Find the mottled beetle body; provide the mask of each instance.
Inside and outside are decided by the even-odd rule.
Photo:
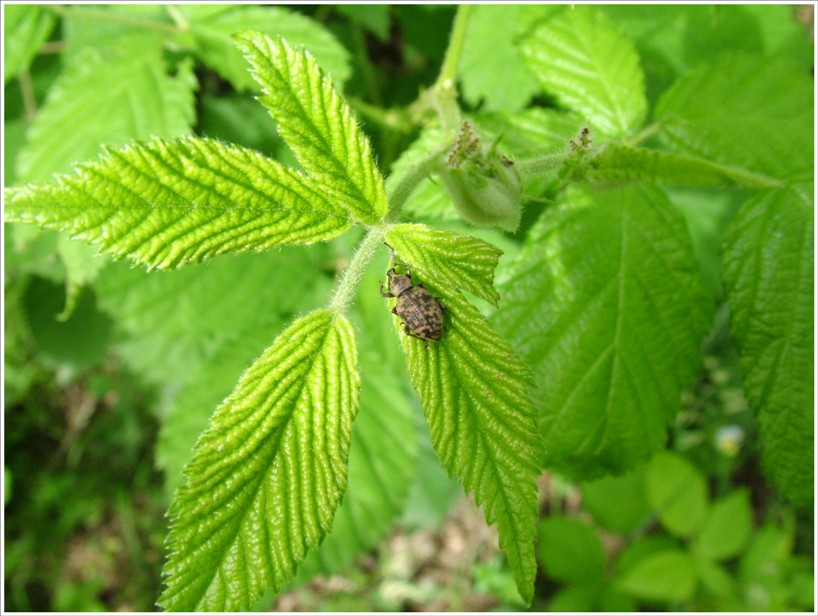
[[[408,265],[395,261],[393,252],[393,261],[392,268],[387,272],[388,280],[388,291],[384,292],[382,284],[381,289],[381,295],[385,297],[396,297],[396,304],[391,312],[401,318],[406,334],[427,341],[439,341],[443,335],[444,327],[444,306],[421,283],[414,285],[411,276],[411,271]],[[402,266],[405,270],[405,274],[398,273],[396,266]]]

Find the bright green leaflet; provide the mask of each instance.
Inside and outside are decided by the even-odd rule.
[[[618,581],[618,588],[637,597],[653,601],[674,602],[684,601],[690,599],[695,589],[696,583],[696,572],[693,559],[687,552],[671,549],[652,554],[644,558],[622,574]]]
[[[363,223],[373,224],[379,221],[388,210],[382,177],[374,161],[368,139],[360,129],[346,102],[333,88],[331,78],[323,75],[313,57],[303,50],[295,50],[282,40],[275,41],[261,34],[248,31],[234,38],[252,66],[253,75],[262,85],[265,94],[260,100],[278,123],[279,130],[305,170],[325,187],[333,201]]]
[[[317,547],[327,530],[346,487],[347,462],[352,421],[358,409],[359,381],[355,333],[347,319],[326,311],[316,311],[300,319],[282,333],[242,377],[236,389],[215,412],[211,425],[198,441],[192,462],[186,468],[184,481],[170,509],[171,525],[167,541],[171,553],[165,569],[166,588],[158,603],[165,609],[175,611],[228,611],[249,609],[266,588],[278,589],[290,579],[309,548]]]
[[[704,476],[694,465],[681,455],[670,451],[662,451],[649,462],[645,477],[646,494],[652,507],[657,513],[662,524],[671,534],[681,537],[690,537],[696,534],[703,522],[708,509],[708,497],[706,480]]]
[[[477,504],[483,507],[488,524],[497,523],[501,548],[505,550],[521,596],[526,602],[531,602],[536,568],[534,549],[536,502],[537,447],[538,443],[533,406],[529,394],[530,380],[527,368],[513,353],[508,342],[496,333],[481,314],[456,291],[456,285],[436,286],[434,278],[421,278],[422,273],[433,271],[431,256],[445,280],[458,270],[453,268],[459,249],[456,236],[448,243],[423,245],[423,228],[416,234],[406,225],[403,232],[416,243],[418,260],[407,261],[418,273],[415,283],[424,282],[432,294],[440,298],[446,309],[446,330],[441,341],[430,343],[405,335],[399,318],[395,315],[394,322],[404,350],[411,381],[420,398],[435,451],[449,473],[457,477],[467,492],[474,492]],[[386,241],[396,241],[401,235],[389,232]]]
[[[400,224],[392,226],[387,234],[387,240],[401,257],[411,263],[423,264],[418,272],[422,279],[438,288],[460,289],[473,294],[495,305],[499,303],[499,295],[493,285],[494,273],[501,251],[492,245],[472,236],[461,235],[420,224]]]
[[[142,34],[119,39],[113,49],[86,48],[66,59],[66,65],[49,92],[48,97],[31,124],[25,143],[17,161],[20,181],[43,183],[52,181],[54,173],[70,173],[77,161],[96,161],[103,152],[102,143],[111,148],[123,147],[136,139],[148,140],[155,137],[170,140],[189,133],[195,121],[194,95],[197,84],[190,62],[179,62],[172,76],[166,60],[162,57],[161,38]]]
[[[209,140],[190,137],[169,145],[157,139],[147,144],[136,144],[123,151],[109,151],[101,162],[81,165],[76,175],[61,178],[59,184],[6,190],[6,221],[37,222],[44,226],[66,230],[78,237],[95,243],[116,256],[126,256],[148,267],[169,268],[200,261],[228,252],[259,251],[284,244],[306,244],[331,238],[345,231],[351,224],[350,219],[328,202],[314,182],[299,172],[286,168],[254,151]]]

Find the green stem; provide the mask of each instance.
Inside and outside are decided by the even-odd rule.
[[[471,5],[464,4],[459,6],[454,22],[452,31],[441,71],[433,87],[436,88],[445,88],[452,87],[457,76],[457,72],[461,57],[469,17],[473,8]]]
[[[390,225],[382,224],[371,228],[361,242],[338,283],[327,309],[338,314],[343,314],[352,300],[360,280],[363,276],[367,267],[373,256],[376,249],[383,243],[385,234]]]
[[[382,244],[386,233],[398,216],[407,199],[423,179],[442,165],[442,154],[450,147],[450,143],[446,148],[441,148],[432,153],[410,169],[406,174],[397,181],[389,192],[388,198],[390,209],[383,223],[369,228],[368,233],[361,242],[338,283],[327,309],[338,314],[343,314],[352,300],[357,286],[374,254],[375,250]]]
[[[635,147],[655,134],[662,128],[658,122],[654,122],[646,127],[636,135],[629,139],[623,141],[624,145]]]
[[[386,221],[393,221],[397,219],[404,204],[411,194],[424,179],[443,166],[443,156],[451,146],[451,142],[444,145],[428,155],[422,160],[407,171],[405,175],[395,182],[389,192],[388,199],[390,206],[386,217]]]
[[[174,35],[179,33],[179,28],[173,25],[152,20],[119,13],[112,11],[107,11],[76,7],[67,7],[59,5],[54,5],[47,7],[61,17],[76,18],[86,19],[104,22],[121,24],[165,33]]]
[[[562,152],[525,159],[516,159],[513,166],[521,178],[545,176],[557,172],[565,160],[567,154]]]
[[[468,20],[472,10],[472,5],[460,5],[454,21],[452,31],[441,71],[435,83],[427,94],[430,106],[436,113],[439,118],[445,136],[453,135],[459,130],[461,117],[460,110],[457,100],[456,77],[462,54]]]
[[[386,109],[382,107],[371,104],[356,97],[348,96],[346,99],[350,106],[361,115],[383,127],[405,134],[411,133],[414,128],[412,121],[407,112],[402,109]]]

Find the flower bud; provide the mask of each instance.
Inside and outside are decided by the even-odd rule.
[[[448,158],[446,168],[440,172],[441,179],[461,215],[471,223],[485,225],[493,225],[510,232],[515,232],[520,224],[522,184],[512,162],[496,151],[497,140],[488,144],[475,134],[469,122],[464,122],[457,140]]]

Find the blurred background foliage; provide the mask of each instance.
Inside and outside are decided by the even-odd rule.
[[[5,609],[12,611],[150,611],[159,592],[166,507],[196,437],[242,372],[292,317],[322,304],[356,239],[352,234],[324,245],[233,257],[176,271],[149,273],[94,255],[94,251],[57,233],[4,225],[4,569]],[[46,181],[75,161],[96,158],[101,142],[115,146],[155,134],[168,138],[191,132],[253,147],[292,163],[266,111],[254,101],[244,61],[233,52],[227,33],[246,27],[282,32],[313,49],[360,116],[386,171],[418,134],[412,104],[438,74],[456,7],[431,5],[246,7],[140,6],[4,6],[5,37],[4,183]],[[538,583],[532,610],[582,611],[683,610],[744,611],[812,610],[814,606],[814,519],[780,501],[761,478],[755,420],[742,394],[738,364],[721,316],[705,348],[705,369],[687,393],[667,451],[633,473],[578,485],[548,474],[542,480]],[[418,405],[408,387],[398,347],[375,290],[383,272],[373,267],[355,310],[364,373],[379,373],[381,386],[368,392],[360,420],[377,430],[377,410],[398,414],[405,425],[399,442],[383,444],[389,468],[378,469],[368,453],[350,461],[350,489],[361,495],[361,510],[344,513],[321,555],[307,561],[290,592],[261,601],[260,608],[290,610],[522,610],[511,574],[496,544],[496,536],[440,468],[433,454]],[[681,74],[725,48],[813,57],[803,23],[813,18],[790,7],[677,7],[661,25],[635,7],[610,7],[610,15],[637,42],[651,101]],[[487,128],[494,112],[521,110],[531,101],[548,106],[509,43],[515,32],[544,15],[548,7],[512,7],[514,20],[497,21],[476,12],[461,71],[465,105],[483,111]],[[672,199],[686,214],[705,277],[718,290],[718,231],[736,207],[732,200],[699,191],[680,191]],[[402,486],[390,506],[369,518],[366,491],[387,491],[391,483]],[[511,253],[514,243],[491,231],[479,232]],[[110,58],[140,48],[125,66]],[[172,28],[180,21],[194,25],[181,35]]]

